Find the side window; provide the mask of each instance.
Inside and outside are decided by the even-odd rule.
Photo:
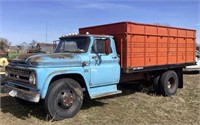
[[[112,50],[110,44],[110,39],[95,39],[94,42],[93,46],[92,53],[96,53],[94,52],[104,54],[108,54],[112,53]]]

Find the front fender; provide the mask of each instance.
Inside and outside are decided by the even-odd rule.
[[[62,69],[52,71],[47,73],[44,73],[47,75],[43,77],[43,80],[40,79],[40,80],[37,81],[40,82],[39,87],[38,85],[39,89],[40,87],[41,99],[44,99],[46,96],[51,80],[55,77],[59,75],[66,75],[66,76],[70,74],[78,74],[82,76],[86,84],[86,87],[89,88],[89,76],[90,78],[89,72],[86,72],[84,71],[88,69],[78,68],[79,69],[75,68],[77,69],[70,68],[70,70],[68,69],[64,69],[60,70]],[[41,82],[42,80],[43,82]]]

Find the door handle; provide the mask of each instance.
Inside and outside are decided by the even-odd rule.
[[[97,56],[92,56],[92,59],[97,59]]]

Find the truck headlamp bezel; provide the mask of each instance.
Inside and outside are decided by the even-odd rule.
[[[35,86],[36,84],[36,75],[33,73],[31,73],[29,77],[29,82],[30,84]]]

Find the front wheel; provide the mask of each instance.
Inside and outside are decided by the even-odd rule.
[[[177,91],[178,85],[178,77],[175,71],[169,70],[171,71],[168,71],[162,74],[160,79],[161,87],[161,92],[163,96],[168,96],[175,95]]]
[[[61,120],[66,118],[70,118],[76,115],[80,109],[82,105],[83,101],[83,94],[82,89],[78,82],[72,79],[68,78],[64,78],[56,81],[51,84],[47,93],[47,95],[45,99],[45,108],[48,114],[55,120]]]

